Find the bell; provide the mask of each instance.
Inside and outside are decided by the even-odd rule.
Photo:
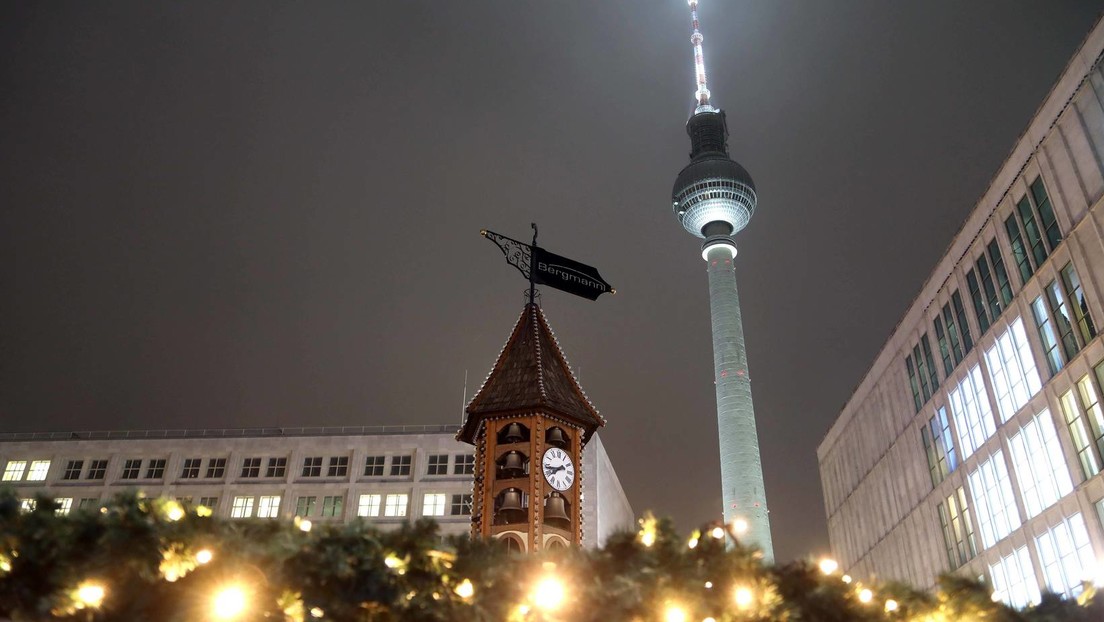
[[[504,491],[501,496],[501,502],[495,514],[495,524],[506,524],[516,522],[524,522],[526,514],[521,503],[521,491],[515,488],[511,488]]]
[[[510,451],[504,456],[500,465],[500,475],[507,477],[520,477],[524,476],[524,457],[519,451]]]
[[[524,438],[520,425],[516,422],[508,425],[505,432],[504,439],[506,443],[513,443],[522,442]]]
[[[568,445],[568,441],[562,429],[558,427],[552,427],[547,434],[547,443],[560,448],[564,448]]]
[[[554,493],[547,498],[545,505],[545,522],[556,524],[554,523],[570,524],[570,519],[566,512],[566,501],[564,497],[558,493]]]

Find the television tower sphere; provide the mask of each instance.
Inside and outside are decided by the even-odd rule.
[[[724,112],[706,104],[699,107],[686,126],[692,144],[691,161],[678,175],[673,187],[672,207],[681,225],[690,233],[701,239],[716,236],[731,236],[747,226],[755,210],[757,200],[754,183],[747,170],[729,157],[727,146],[727,126]]]

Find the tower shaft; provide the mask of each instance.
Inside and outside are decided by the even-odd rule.
[[[761,548],[767,561],[773,560],[773,551],[760,456],[739,299],[733,263],[735,248],[726,244],[714,244],[706,252],[713,343],[724,518],[729,524],[738,517],[748,522],[748,531],[740,537],[741,541]]]

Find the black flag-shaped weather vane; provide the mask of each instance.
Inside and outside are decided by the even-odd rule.
[[[530,282],[529,297],[532,303],[536,284],[546,285],[594,301],[603,293],[617,293],[603,278],[595,268],[549,252],[536,245],[537,228],[534,222],[532,226],[534,232],[532,244],[527,244],[485,229],[479,233],[494,243],[502,250],[508,263],[518,269]]]

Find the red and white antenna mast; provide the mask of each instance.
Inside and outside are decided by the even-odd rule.
[[[702,47],[703,37],[699,28],[699,21],[697,13],[698,0],[688,0],[692,21],[692,31],[691,40],[694,49],[695,73],[697,88],[695,95],[699,109],[711,109],[709,101],[710,93],[707,87],[707,81]]]

